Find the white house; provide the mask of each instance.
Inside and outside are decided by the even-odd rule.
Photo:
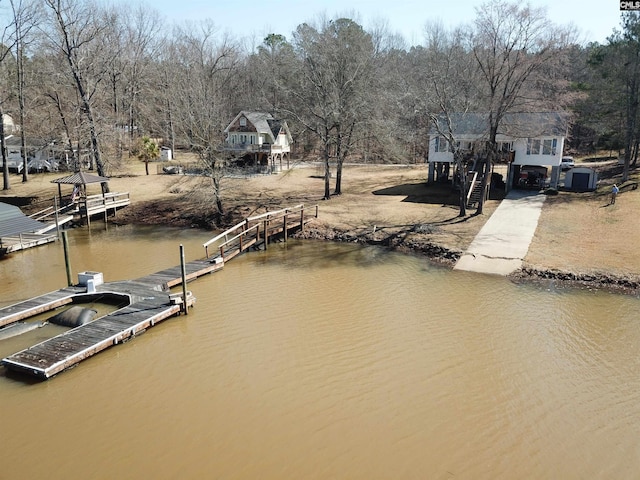
[[[540,113],[513,113],[504,115],[496,139],[498,143],[499,159],[508,162],[508,172],[506,182],[506,189],[522,186],[528,167],[536,167],[529,170],[538,172],[551,170],[546,180],[551,187],[557,188],[564,145],[568,129],[568,119],[565,114],[556,112],[544,112]],[[470,161],[477,160],[483,154],[489,130],[487,114],[468,113],[451,115],[453,135],[466,160]],[[429,181],[443,180],[448,179],[453,161],[453,154],[447,141],[433,128],[430,133],[429,146]]]
[[[290,155],[292,139],[289,129],[285,121],[275,119],[271,114],[263,112],[253,112],[241,111],[230,123],[224,131],[225,139],[223,150],[232,153],[235,157],[240,158],[246,163],[258,166],[269,166],[272,172],[282,168],[282,161],[287,159],[287,168]]]
[[[47,141],[31,138],[26,138],[27,157],[29,171],[48,172],[57,171],[59,166],[59,161],[54,158],[52,148]],[[22,173],[24,165],[22,157],[21,148],[22,141],[20,136],[9,135],[5,139],[5,143],[7,150],[7,163],[9,170],[18,173]]]

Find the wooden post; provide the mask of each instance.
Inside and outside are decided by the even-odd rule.
[[[267,250],[268,246],[268,220],[265,220],[264,223],[264,245],[265,251]]]
[[[315,208],[315,218],[318,218],[318,205],[316,205]]]
[[[107,213],[106,198],[103,192],[103,202],[104,214],[105,228],[107,225]]]
[[[90,217],[88,209],[88,200],[86,194],[85,195],[85,202],[84,200],[85,206],[85,213],[87,221],[87,225],[90,231]]]
[[[184,246],[180,243],[181,269],[182,282],[183,302],[183,311],[185,315],[188,315],[187,293],[186,270],[184,250]]]
[[[59,221],[58,208],[57,197],[54,196],[53,200],[54,200],[55,221],[56,225],[56,230],[58,238],[60,237],[60,230]]]
[[[221,245],[220,248],[220,256],[224,262],[224,245]]]
[[[209,256],[208,245],[205,245],[205,251],[206,257],[208,260]]]
[[[68,286],[72,286],[73,284],[71,276],[71,268],[70,263],[68,243],[67,232],[63,230],[62,234],[63,246],[65,261],[66,272],[67,278]]]
[[[287,218],[286,209],[283,218],[283,233],[284,241],[286,244],[288,235],[287,222]]]
[[[300,230],[303,231],[304,229],[304,206],[301,207],[300,218]]]

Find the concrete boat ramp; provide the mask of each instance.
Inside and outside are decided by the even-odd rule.
[[[110,347],[125,341],[166,319],[185,312],[196,300],[186,289],[187,282],[222,269],[227,261],[251,248],[267,248],[271,239],[277,238],[286,242],[290,233],[303,228],[307,220],[303,204],[292,208],[269,212],[249,218],[203,244],[206,254],[206,258],[188,262],[133,280],[104,283],[100,272],[83,272],[78,275],[78,284],[26,300],[0,309],[0,327],[74,303],[87,303],[102,299],[109,299],[126,306],[90,322],[2,359],[2,365],[8,369],[42,379],[47,379]],[[170,288],[183,284],[183,293],[171,293]],[[316,217],[318,207],[312,207]],[[208,255],[211,248],[216,255]]]
[[[467,250],[456,263],[453,269],[500,275],[509,275],[521,267],[535,233],[543,204],[547,196],[538,192],[512,190],[494,212],[474,239]]]

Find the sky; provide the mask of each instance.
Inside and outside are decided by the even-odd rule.
[[[427,21],[439,20],[446,26],[456,26],[473,21],[478,6],[482,4],[482,0],[320,0],[313,1],[283,0],[246,0],[235,2],[216,0],[154,0],[145,2],[173,22],[181,23],[186,20],[211,19],[220,30],[229,32],[238,37],[254,37],[260,40],[270,33],[279,33],[290,39],[292,33],[300,23],[312,22],[322,15],[332,18],[337,16],[351,18],[365,28],[384,20],[392,33],[400,33],[410,45],[421,44],[423,27]],[[620,13],[618,0],[531,0],[531,6],[546,8],[548,17],[560,25],[573,24],[578,30],[580,43],[594,41],[603,43],[619,25]]]

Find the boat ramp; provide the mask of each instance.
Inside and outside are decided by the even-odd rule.
[[[186,289],[186,283],[222,269],[227,261],[250,249],[267,248],[270,242],[275,240],[286,241],[289,235],[303,228],[312,216],[317,217],[318,211],[317,206],[306,210],[303,205],[271,212],[249,218],[203,244],[206,254],[204,258],[179,265],[133,280],[104,282],[100,272],[83,272],[79,274],[78,284],[26,300],[0,309],[0,327],[71,304],[88,303],[100,298],[109,298],[126,306],[90,322],[2,359],[2,365],[8,369],[42,379],[47,379],[110,347],[126,341],[166,319],[187,312],[196,299]],[[171,287],[183,286],[181,293],[171,293]]]

